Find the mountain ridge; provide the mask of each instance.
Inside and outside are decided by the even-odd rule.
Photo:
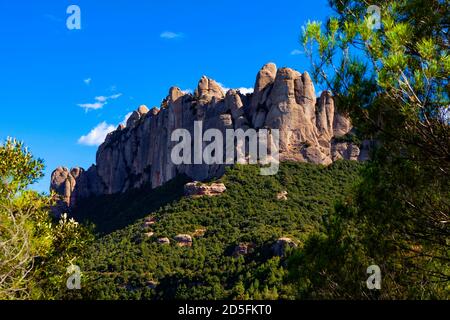
[[[226,93],[216,81],[203,76],[193,94],[183,92],[177,87],[170,88],[169,94],[163,101],[159,109],[155,107],[150,110],[145,106],[140,106],[129,118],[126,125],[120,125],[117,130],[109,134],[97,151],[96,164],[87,169],[58,167],[52,174],[50,189],[61,197],[56,210],[60,213],[70,211],[80,200],[95,196],[117,194],[148,185],[156,188],[182,174],[199,181],[220,177],[224,174],[226,166],[221,164],[175,165],[170,158],[170,150],[176,145],[171,140],[171,132],[182,127],[192,133],[194,129],[194,122],[202,121],[204,130],[213,128],[224,132],[228,129],[270,129],[278,129],[280,133],[280,143],[279,148],[281,161],[293,161],[327,165],[341,159],[362,161],[368,159],[368,143],[364,142],[362,146],[340,139],[352,131],[351,119],[337,111],[332,94],[327,91],[322,92],[320,98],[316,96],[314,84],[307,72],[301,73],[289,68],[277,68],[275,64],[269,62],[258,73],[253,93],[243,94],[237,90],[231,89]]]

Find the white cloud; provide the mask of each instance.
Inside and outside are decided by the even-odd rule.
[[[177,33],[169,31],[165,31],[160,34],[160,37],[164,39],[169,39],[169,40],[183,37],[183,34],[181,33]]]
[[[251,88],[239,87],[241,88],[235,88],[235,90],[237,90],[241,92],[241,93],[245,95],[246,94],[253,93],[255,89]],[[218,83],[218,84],[222,89],[224,92],[228,92],[231,88],[228,87],[219,82]]]
[[[103,108],[103,106],[107,103],[97,102],[95,103],[90,103],[82,104],[78,104],[78,106],[83,108],[86,110],[84,111],[93,110],[97,110]]]
[[[133,113],[134,112],[128,112],[130,113],[126,114],[123,120],[120,124],[124,125],[125,127],[128,120]]]
[[[294,55],[300,55],[304,53],[300,50],[298,49],[296,49],[290,52],[292,53],[289,54]]]
[[[184,89],[186,90],[181,90],[183,94],[193,94],[194,91],[191,89]]]
[[[108,97],[108,99],[116,99],[122,96],[122,93],[117,93],[119,94],[115,94]]]
[[[83,82],[87,85],[91,85],[89,84],[93,81],[92,80],[91,78],[86,78],[88,79],[84,79]]]
[[[99,102],[106,102],[108,98],[109,97],[103,96],[97,96],[99,97],[95,97],[95,100]]]
[[[109,124],[104,121],[99,124],[94,128],[86,135],[81,136],[78,140],[79,144],[87,146],[98,146],[102,144],[105,140],[106,136],[110,133],[116,130],[117,126]],[[122,122],[118,124],[126,126],[127,121],[133,112],[129,112],[124,117]]]
[[[254,88],[246,88],[242,87],[237,89],[238,90],[243,94],[245,95],[246,94],[250,94],[254,92]]]
[[[230,90],[230,88],[226,87],[226,86],[219,82],[216,83],[222,88],[222,90],[226,92]]]
[[[78,104],[78,106],[84,108],[86,112],[90,110],[96,110],[101,109],[107,104],[109,100],[113,100],[117,99],[123,95],[119,93],[109,96],[99,96],[95,97],[96,102],[92,103]]]
[[[102,122],[90,131],[87,135],[83,135],[83,136],[79,138],[78,143],[83,145],[90,146],[98,146],[102,144],[105,140],[106,137],[109,133],[114,131],[116,127],[114,125],[110,125],[105,122]]]
[[[99,102],[107,102],[109,100],[113,100],[117,99],[123,95],[121,93],[117,93],[119,94],[115,94],[110,96],[99,96],[95,97],[95,100]]]

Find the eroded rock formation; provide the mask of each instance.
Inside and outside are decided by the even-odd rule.
[[[176,241],[178,246],[183,247],[191,247],[193,243],[193,241],[192,236],[191,236],[187,234],[180,234],[175,237],[175,241]]]
[[[314,86],[307,72],[302,74],[292,69],[286,68],[278,68],[272,63],[264,66],[258,73],[253,94],[243,94],[237,90],[229,90],[226,94],[218,83],[206,77],[202,77],[194,94],[184,93],[178,88],[171,88],[169,94],[160,107],[151,109],[141,105],[128,120],[126,126],[121,125],[113,132],[109,134],[97,151],[96,164],[86,171],[80,168],[70,170],[60,167],[52,173],[51,188],[62,197],[57,210],[68,210],[76,205],[79,200],[93,196],[120,193],[149,184],[153,187],[157,187],[174,178],[179,174],[185,174],[194,180],[201,181],[215,177],[219,177],[224,173],[225,165],[175,165],[171,160],[171,150],[177,143],[171,141],[171,134],[176,129],[184,128],[193,134],[195,121],[203,121],[203,132],[213,127],[225,134],[225,129],[280,129],[280,160],[300,161],[328,165],[339,159],[360,160],[367,157],[367,152],[361,152],[360,147],[352,143],[340,142],[334,138],[346,136],[352,129],[350,120],[336,110],[333,98],[330,92],[324,92],[317,98]]]
[[[186,196],[197,197],[207,196],[209,197],[213,196],[217,196],[225,192],[226,190],[226,186],[222,183],[203,184],[199,182],[193,182],[185,185],[184,191]]]

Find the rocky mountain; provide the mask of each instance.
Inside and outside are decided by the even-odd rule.
[[[144,106],[139,107],[127,121],[126,126],[120,125],[117,130],[109,134],[97,151],[96,164],[86,170],[79,168],[69,169],[61,167],[54,171],[51,178],[51,189],[61,196],[58,212],[66,211],[75,206],[79,200],[93,196],[114,194],[149,185],[155,188],[162,185],[180,174],[184,174],[197,181],[223,176],[225,165],[174,165],[171,160],[171,149],[177,144],[171,141],[171,134],[175,129],[184,128],[193,134],[195,121],[203,121],[203,130],[214,128],[223,132],[227,129],[280,129],[280,161],[289,160],[328,165],[339,159],[366,160],[368,153],[368,149],[342,139],[352,130],[351,120],[336,110],[333,98],[330,92],[324,92],[317,98],[314,86],[308,73],[301,73],[289,68],[278,68],[270,62],[259,71],[253,94],[243,94],[237,90],[224,91],[218,83],[204,76],[199,82],[194,94],[185,93],[175,87],[171,88],[168,96],[162,103],[160,108],[149,109]]]

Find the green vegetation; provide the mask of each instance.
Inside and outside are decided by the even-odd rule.
[[[162,188],[152,190],[149,186],[138,190],[132,190],[123,194],[107,195],[98,197],[84,201],[78,205],[76,211],[72,213],[76,221],[92,223],[96,226],[96,231],[101,234],[107,234],[126,227],[139,219],[146,217],[149,213],[158,209],[174,201],[182,198],[184,194],[184,185],[191,181],[185,176],[178,176],[177,178],[169,182]]]
[[[337,137],[334,138],[334,142],[341,143],[352,143],[356,145],[360,146],[362,142],[358,135],[353,132],[351,132],[343,136]]]
[[[450,226],[449,222],[450,204],[450,103],[449,0],[386,0],[377,2],[381,15],[381,29],[374,28],[367,13],[368,2],[359,0],[331,0],[330,4],[336,14],[325,23],[312,22],[307,25],[301,41],[311,58],[316,81],[325,85],[334,93],[338,108],[349,113],[361,136],[378,142],[373,159],[364,170],[361,183],[345,204],[340,206],[329,222],[326,233],[310,238],[304,250],[291,260],[291,276],[298,281],[298,295],[319,298],[350,298],[357,299],[373,297],[364,287],[352,270],[361,270],[372,264],[380,265],[383,275],[383,289],[376,297],[387,299],[450,298]]]
[[[152,216],[156,218],[157,223],[144,231],[142,218],[125,228],[103,236],[93,245],[80,265],[86,278],[79,298],[111,299],[296,299],[294,287],[289,281],[285,258],[275,257],[271,248],[279,237],[289,237],[299,242],[300,248],[312,233],[323,232],[323,221],[332,214],[336,202],[343,201],[358,178],[358,173],[362,165],[354,162],[343,161],[328,167],[297,163],[284,163],[278,176],[261,177],[256,166],[238,166],[229,170],[221,180],[229,189],[219,197],[183,198],[164,205],[158,209],[143,204],[157,195],[168,194],[179,195],[183,184],[179,180],[154,191],[144,189],[121,196],[112,203],[104,199],[89,199],[85,205],[94,203],[92,211],[95,216],[105,217],[109,231],[122,226],[121,211],[128,207],[137,212],[136,217]],[[192,234],[205,228],[206,234],[194,238],[192,247],[178,247],[173,239],[178,234]],[[233,257],[233,250],[241,243],[254,243],[254,251],[247,256]],[[171,246],[158,244],[156,240],[161,237],[168,237],[172,242]],[[282,191],[288,191],[288,201],[277,200],[277,194]],[[151,231],[156,234],[148,239],[145,233]],[[364,269],[360,275],[362,280],[366,278]]]
[[[81,254],[92,238],[91,233],[85,228],[78,225],[75,221],[64,216],[57,222],[50,217],[50,207],[53,203],[51,198],[26,189],[30,185],[42,176],[43,164],[42,160],[34,159],[32,155],[21,143],[9,138],[0,148],[0,300],[7,299],[52,299],[68,297],[68,293],[64,290],[67,278],[66,270]]]
[[[256,166],[238,166],[230,169],[222,179],[228,189],[223,195],[211,198],[182,198],[185,177],[180,177],[156,191],[146,188],[121,195],[91,199],[80,205],[75,215],[78,219],[95,223],[100,236],[89,248],[90,233],[64,216],[57,224],[49,215],[50,198],[26,190],[27,186],[42,176],[42,161],[34,159],[22,144],[9,140],[0,149],[0,299],[36,298],[115,299],[448,299],[450,295],[450,125],[450,103],[449,0],[380,0],[381,29],[374,29],[367,15],[368,3],[361,0],[329,0],[335,14],[326,23],[312,22],[307,25],[301,41],[313,63],[314,77],[334,93],[338,110],[350,114],[358,134],[339,137],[335,140],[358,143],[368,138],[376,146],[371,161],[366,164],[342,161],[327,167],[296,163],[284,163],[278,176],[262,177]],[[65,268],[72,263],[80,265],[83,275],[82,291],[66,292],[65,287]],[[376,264],[382,269],[382,291],[369,291],[366,286],[366,268]],[[288,237],[298,242],[298,249],[288,249],[282,257],[275,256],[271,247],[279,237]],[[179,234],[195,234],[192,247],[178,247],[173,239]],[[238,244],[246,244],[253,249],[245,256],[233,256]],[[144,228],[144,217],[154,216],[156,223]],[[169,245],[158,244],[156,239],[165,236],[173,242]],[[278,200],[277,194],[288,191],[288,201]]]

